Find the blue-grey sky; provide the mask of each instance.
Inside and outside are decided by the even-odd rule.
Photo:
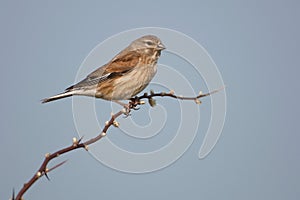
[[[58,160],[68,159],[67,163],[50,174],[51,182],[43,178],[26,193],[25,199],[146,199],[234,199],[298,199],[300,195],[299,173],[300,165],[298,144],[300,140],[298,124],[299,112],[299,34],[299,3],[295,1],[183,1],[147,1],[102,2],[98,1],[53,1],[49,2],[35,1],[0,1],[0,33],[1,79],[0,129],[2,138],[0,145],[0,199],[9,199],[13,187],[18,191],[24,182],[30,178],[42,162],[44,154],[65,146],[71,142],[71,138],[77,135],[73,119],[71,98],[46,105],[40,104],[39,100],[62,90],[72,84],[80,65],[91,50],[102,41],[115,34],[129,29],[150,26],[169,28],[185,33],[201,44],[209,53],[217,65],[227,86],[227,117],[221,138],[209,156],[202,160],[197,159],[199,148],[203,139],[201,127],[194,142],[185,154],[171,166],[156,172],[137,175],[122,173],[111,169],[101,164],[85,151],[79,150],[64,156]],[[209,119],[207,108],[210,100],[206,99],[201,106],[203,121]],[[97,102],[99,116],[102,109],[109,115],[106,105],[103,101]],[[112,139],[117,141],[120,134],[117,129],[111,129]],[[135,140],[126,139],[130,148],[135,144]],[[197,80],[192,80],[193,85],[198,89]],[[105,115],[100,115],[100,120],[106,120]],[[172,100],[162,99],[162,104]],[[142,117],[143,112],[136,114]],[[171,121],[166,127],[172,126]]]

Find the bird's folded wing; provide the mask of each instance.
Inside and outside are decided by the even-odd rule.
[[[85,79],[74,85],[66,89],[66,91],[72,90],[73,89],[77,89],[90,86],[95,85],[112,78],[117,78],[115,77],[121,76],[130,71],[137,66],[138,63],[140,58],[140,54],[136,52],[132,51],[125,53],[124,55],[124,52],[122,52],[118,55],[111,61],[105,65],[97,69],[88,75]]]

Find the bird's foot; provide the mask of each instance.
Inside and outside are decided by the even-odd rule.
[[[131,109],[135,110],[139,110],[140,108],[136,106],[145,104],[145,102],[141,100],[136,96],[136,97],[131,98],[129,102],[129,105]]]
[[[140,100],[138,97],[135,97],[131,98],[129,102],[127,104],[119,101],[113,101],[116,103],[122,106],[123,106],[124,109],[123,112],[125,116],[126,117],[130,116],[131,109],[132,110],[137,110],[141,109],[137,106],[144,104],[145,104],[145,102]]]

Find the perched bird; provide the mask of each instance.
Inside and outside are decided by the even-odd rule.
[[[78,83],[68,88],[62,93],[56,95],[42,100],[42,104],[48,102],[75,95],[89,96],[103,99],[111,101],[127,100],[133,97],[143,90],[147,86],[154,76],[157,70],[156,65],[161,53],[165,48],[160,39],[153,35],[147,35],[133,41],[130,45],[118,54],[110,61],[106,64],[100,67],[91,73],[84,79]]]

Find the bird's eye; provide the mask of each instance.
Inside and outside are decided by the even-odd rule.
[[[146,43],[149,47],[150,46],[154,45],[153,42],[149,41],[146,41]]]

